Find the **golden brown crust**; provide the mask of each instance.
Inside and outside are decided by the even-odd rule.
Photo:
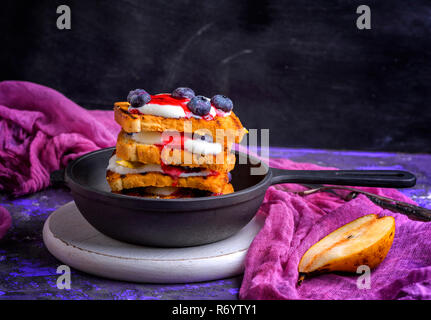
[[[114,104],[115,121],[127,132],[154,131],[162,132],[169,130],[174,130],[180,132],[196,132],[200,130],[206,130],[210,132],[213,137],[217,137],[216,129],[223,129],[228,139],[240,143],[243,137],[247,131],[242,125],[238,117],[237,117],[233,111],[229,116],[223,117],[217,117],[211,121],[196,118],[184,119],[165,118],[160,116],[146,115],[131,114],[128,110],[129,103],[125,102],[118,102]]]
[[[209,155],[202,155],[194,154],[184,150],[175,150],[167,147],[162,150],[155,145],[141,144],[128,137],[124,131],[121,131],[118,137],[116,147],[116,153],[118,157],[124,160],[149,164],[161,164],[162,159],[165,164],[192,167],[201,167],[216,171],[230,171],[234,168],[236,159],[234,154],[225,152],[219,156]]]
[[[191,192],[180,193],[175,193],[171,195],[166,195],[166,196],[150,194],[144,192],[142,193],[134,192],[128,193],[124,193],[120,191],[113,191],[113,193],[122,194],[141,197],[156,199],[168,199],[189,198],[194,198],[202,196],[209,196],[212,194],[202,195],[198,195],[194,194],[193,189],[191,189]],[[231,184],[227,184],[224,188],[220,195],[232,193],[234,192],[233,186]],[[199,191],[202,192],[204,191]]]
[[[176,179],[170,176],[155,172],[150,172],[143,174],[129,174],[123,175],[107,170],[107,179],[112,191],[120,191],[123,189],[127,189],[152,186],[159,187],[164,187],[173,186],[187,188],[191,188],[210,191],[214,193],[222,193],[229,180],[227,173],[219,173],[219,175],[203,177],[198,176]]]
[[[220,193],[223,194],[229,194],[234,192],[234,190],[233,185],[229,183],[230,184],[226,184],[224,187],[222,192]]]

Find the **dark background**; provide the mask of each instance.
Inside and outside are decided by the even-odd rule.
[[[431,152],[431,102],[429,97],[431,78],[431,2],[426,0],[406,1],[332,1],[160,1],[117,0],[95,1],[18,1],[1,1],[0,26],[0,78],[32,81],[55,88],[84,107],[110,109],[114,101],[124,100],[130,89],[143,88],[151,93],[168,92],[179,86],[189,86],[201,95],[227,94],[234,102],[236,111],[247,128],[270,128],[270,142],[274,146],[377,150],[414,152]],[[356,8],[361,4],[370,5],[372,14],[372,30],[356,29]],[[68,4],[72,11],[72,30],[57,30],[57,5]]]

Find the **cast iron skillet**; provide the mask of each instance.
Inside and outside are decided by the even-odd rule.
[[[235,193],[220,196],[185,199],[148,199],[111,193],[105,177],[107,164],[115,148],[107,148],[86,154],[70,163],[65,170],[64,181],[70,189],[78,208],[87,221],[100,232],[118,240],[143,245],[165,247],[182,247],[206,244],[227,238],[241,229],[253,218],[263,200],[265,193],[269,186],[282,183],[299,183],[359,186],[392,187],[399,188],[415,186],[416,178],[411,173],[400,171],[336,171],[332,170],[318,171],[294,171],[269,168],[254,157],[249,156],[249,164],[237,164],[232,174]],[[250,169],[261,165],[268,170],[265,175],[250,175]]]

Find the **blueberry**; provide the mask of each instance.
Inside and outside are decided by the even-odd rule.
[[[172,97],[177,98],[188,98],[190,99],[194,97],[195,95],[194,91],[192,89],[185,87],[179,87],[172,92]]]
[[[191,112],[197,115],[202,116],[206,115],[210,112],[211,106],[210,100],[203,96],[195,96],[189,101],[187,105]]]
[[[203,142],[204,141],[211,143],[213,142],[213,139],[211,135],[207,134],[200,136],[200,138]]]
[[[141,89],[137,89],[130,91],[127,97],[127,101],[133,106],[131,107],[137,108],[142,106],[151,101],[151,96],[145,90]]]
[[[233,104],[232,100],[227,97],[223,95],[214,95],[216,96],[212,97],[211,102],[216,108],[220,109],[225,112],[228,112],[232,110],[233,108]]]

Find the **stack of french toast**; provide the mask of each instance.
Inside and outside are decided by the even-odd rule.
[[[114,104],[115,120],[123,127],[118,136],[116,147],[107,167],[107,180],[113,192],[127,195],[163,199],[187,198],[207,196],[216,196],[234,192],[230,171],[234,169],[236,157],[232,152],[233,143],[240,143],[247,131],[233,111],[233,102],[225,95],[215,95],[211,99],[195,94],[191,88],[181,87],[168,94],[149,95],[144,89],[137,89],[130,92],[126,102],[118,102]]]

